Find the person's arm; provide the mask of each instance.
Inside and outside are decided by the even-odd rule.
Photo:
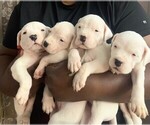
[[[45,81],[53,95],[56,100],[63,101],[72,101],[91,100],[101,100],[106,101],[106,100],[110,101],[121,102],[125,102],[129,101],[131,93],[132,87],[131,77],[130,74],[126,75],[115,75],[113,74],[109,71],[105,73],[101,74],[92,75],[87,79],[87,83],[86,85],[81,91],[77,92],[73,91],[72,83],[73,75],[71,78],[69,75],[70,72],[68,71],[67,66],[67,61],[63,61],[63,62],[57,64],[51,65],[46,68],[46,79]],[[145,77],[145,93],[146,99],[150,99],[150,76],[149,78],[150,72],[150,64],[148,64],[146,68]],[[148,35],[144,37],[150,47],[150,35]]]
[[[0,68],[1,66],[0,71],[0,91],[4,93],[5,94],[9,93],[7,94],[13,96],[14,96],[14,91],[11,95],[10,92],[11,94],[10,89],[11,88],[13,87],[9,87],[9,84],[5,83],[6,81],[6,79],[2,76],[7,75],[9,76],[9,74],[7,74],[6,70],[8,66],[16,56],[17,54],[17,50],[13,49],[9,49],[1,45],[0,48],[0,61],[1,59],[0,64]],[[14,82],[13,80],[12,83]],[[12,85],[11,83],[10,85]]]

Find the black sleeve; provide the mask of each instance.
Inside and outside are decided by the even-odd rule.
[[[112,11],[112,17],[113,15],[112,19],[114,20],[112,20],[113,26],[114,30],[113,28],[114,33],[118,33],[123,31],[130,30],[134,31],[142,35],[142,36],[146,36],[146,35],[150,34],[150,18],[146,13],[142,7],[139,3],[135,1],[133,2],[129,1],[131,2],[116,2],[113,4]]]
[[[19,30],[20,24],[20,3],[17,5],[16,5],[10,17],[7,27],[5,35],[3,41],[3,43],[2,43],[5,47],[13,49],[16,49],[17,38],[17,34],[20,29]]]

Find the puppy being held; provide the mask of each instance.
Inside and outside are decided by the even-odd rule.
[[[70,44],[73,38],[75,33],[75,29],[73,25],[69,22],[65,21],[57,23],[56,24],[54,27],[52,27],[50,32],[48,36],[44,39],[43,44],[42,44],[44,48],[48,53],[49,54],[45,56],[41,59],[39,64],[34,73],[34,78],[37,79],[41,78],[43,76],[46,66],[53,63],[57,63],[64,60],[68,58],[68,52]],[[42,100],[43,104],[43,111],[47,113],[48,114],[52,112],[55,107],[55,105],[51,92],[49,90],[47,84],[44,89],[43,98]],[[65,32],[64,30],[65,28]]]
[[[69,54],[68,61],[68,68],[73,72],[77,72],[74,79],[75,79],[74,86],[73,84],[74,90],[79,91],[85,84],[86,78],[87,80],[88,75],[95,73],[101,73],[102,71],[106,72],[105,71],[109,70],[109,64],[111,45],[106,44],[106,40],[110,38],[112,34],[110,30],[107,26],[102,19],[101,25],[98,25],[98,23],[90,20],[94,20],[94,16],[89,15],[82,18],[81,19],[76,26],[77,36],[76,35],[76,40],[72,44],[72,48]],[[116,118],[116,114],[118,110],[118,103],[111,103],[99,101],[93,101],[92,109],[91,114],[91,118],[89,122],[89,124],[98,124],[103,122],[101,121],[107,121],[111,120],[110,122],[114,124],[117,124]],[[140,118],[135,115],[133,111],[128,111],[125,105],[126,104],[119,104],[120,107],[123,112],[124,116],[126,119],[128,124],[141,124],[142,122]],[[94,48],[91,48],[94,47],[94,44],[90,45],[96,36],[98,31],[98,26],[101,26],[103,23],[104,27],[104,33],[100,33],[104,35],[103,39],[98,39],[102,41],[100,45],[97,41],[98,45]],[[80,48],[85,49],[85,53],[81,60],[81,58],[77,50],[78,48]],[[97,24],[97,27],[94,28],[92,27]],[[90,24],[89,22],[94,22],[94,24]],[[88,64],[88,63],[93,61],[94,63]],[[85,120],[81,121],[83,123],[85,123]],[[84,77],[83,83],[82,85],[82,80]],[[105,68],[104,69],[103,71],[101,67]],[[96,61],[100,61],[97,63],[95,63]],[[94,35],[94,30],[96,33]],[[83,66],[85,67],[83,69],[82,65]],[[92,40],[88,39],[92,38]],[[73,48],[77,48],[77,49],[73,49]],[[84,76],[86,73],[85,78]],[[91,41],[90,42],[90,43],[87,42]],[[83,63],[83,65],[80,64]],[[91,19],[86,19],[89,18]]]
[[[113,73],[122,74],[126,74],[131,73],[132,81],[133,85],[132,90],[131,97],[129,105],[129,109],[137,114],[140,118],[144,118],[148,115],[148,111],[145,103],[144,94],[144,80],[145,74],[144,74],[146,63],[147,65],[150,61],[150,50],[142,36],[137,33],[133,31],[124,31],[126,32],[119,33],[114,36],[112,40],[111,55],[109,63],[111,69]]]
[[[17,113],[17,123],[28,123],[29,121],[29,119],[25,120],[25,122],[22,118],[22,116],[25,110],[32,110],[32,108],[30,108],[34,101],[34,99],[31,99],[27,105],[27,103],[29,96],[30,89],[32,85],[32,78],[28,72],[27,69],[40,60],[40,59],[44,53],[44,50],[42,46],[42,42],[47,35],[48,35],[50,28],[39,22],[35,21],[27,23],[18,33],[17,36],[17,45],[20,49],[21,47],[21,52],[20,56],[13,64],[11,68],[12,75],[14,79],[18,82],[20,86],[14,100],[15,109]],[[27,106],[30,105],[29,107]]]
[[[85,32],[88,32],[91,37],[91,41],[89,41],[89,44],[93,42],[94,43],[88,46],[92,47],[96,47],[98,45],[103,43],[103,40],[110,38],[112,35],[111,31],[109,29],[102,19],[97,16],[92,16],[94,15],[81,18],[78,23],[76,24],[75,28],[76,30],[74,39],[70,47],[72,48],[74,48],[74,41],[76,41],[78,37],[78,29],[80,29],[82,30],[82,26],[88,26],[86,27],[92,30],[88,31],[86,28]],[[86,101],[81,101],[77,102],[64,102],[62,107],[55,113],[54,113],[50,119],[49,124],[72,124],[87,123],[86,121],[82,120],[83,114],[84,116],[84,112],[86,105]],[[67,67],[72,70],[73,73],[74,71],[74,67],[72,67],[72,63],[75,63],[79,58],[79,67],[78,67],[79,69],[81,65],[80,62],[80,56],[76,56],[76,54],[79,55],[79,54],[78,50],[74,49],[73,49],[72,56],[70,52],[69,51],[68,59],[68,63],[71,63],[70,67]],[[110,56],[110,54],[106,52],[107,50],[108,49],[105,50],[100,52],[104,53],[104,51],[107,53],[103,55],[105,56],[104,57],[107,61],[108,63],[109,58],[110,57],[105,55],[109,54]],[[81,36],[81,41],[79,40],[81,46],[82,46],[81,44],[84,44],[85,36]],[[108,70],[109,66],[108,64],[107,67],[105,70]],[[77,25],[80,23],[83,25],[81,26]],[[102,47],[103,48],[107,48],[107,44],[106,46]],[[100,34],[98,30],[102,30]],[[100,50],[96,49],[95,52]],[[118,107],[118,105],[114,105],[117,107]],[[111,49],[109,48],[108,48],[109,51]],[[100,122],[100,118],[98,121]],[[77,48],[79,47],[77,46],[76,46]],[[112,109],[114,109],[113,106]],[[78,53],[73,53],[76,52]],[[77,71],[76,68],[75,70]],[[72,108],[75,107],[77,108]],[[92,58],[94,58],[93,56]],[[91,20],[88,20],[89,19]],[[89,23],[90,22],[92,23]],[[96,27],[93,27],[94,26]],[[86,42],[85,43],[86,45]],[[72,49],[71,50],[72,52]]]
[[[36,79],[41,78],[44,72],[46,66],[52,63],[56,63],[64,60],[68,58],[68,53],[70,44],[72,41],[74,37],[75,33],[75,29],[73,25],[71,23],[64,21],[65,22],[60,22],[56,24],[52,29],[51,27],[51,31],[49,34],[45,39],[43,42],[43,46],[45,49],[49,54],[48,55],[43,57],[40,62],[37,68],[34,73],[34,78]],[[51,113],[49,123],[47,124],[52,124],[75,123],[79,123],[80,119],[81,121],[82,114],[84,111],[85,103],[86,105],[85,100],[82,104],[84,105],[81,105],[81,102],[59,102],[54,102],[53,97],[50,91],[49,90],[47,84],[44,89],[42,103],[43,101],[43,111],[47,113],[47,114]],[[56,113],[54,109],[56,103],[59,105],[59,111],[57,112]],[[75,107],[77,108],[72,108]]]
[[[71,49],[68,56],[68,69],[73,73],[78,71],[78,72],[75,76],[74,80],[73,81],[73,87],[75,91],[78,91],[84,87],[87,77],[91,74],[97,73],[101,73],[105,72],[109,70],[109,65],[110,49],[110,45],[106,43],[106,39],[107,40],[112,37],[112,33],[108,26],[105,23],[103,19],[96,15],[90,14],[88,15],[83,17],[79,19],[79,20],[75,27],[76,27],[76,37],[75,39],[72,43],[70,49],[71,47]],[[84,50],[84,54],[82,58],[81,57],[79,54],[78,48]],[[81,65],[82,63],[82,67]]]
[[[92,74],[101,73],[108,71],[109,69],[110,47],[111,45],[106,43],[106,39],[107,40],[112,37],[112,33],[111,31],[102,18],[96,15],[90,14],[88,15],[83,17],[79,19],[79,20],[75,27],[76,27],[76,37],[74,41],[73,41],[71,45],[71,49],[68,55],[68,68],[72,73],[77,72],[74,77],[73,82],[73,87],[75,91],[79,91],[85,86],[88,76]],[[93,101],[92,104],[91,115],[90,119],[88,123],[91,124],[100,124],[104,121],[111,121],[112,124],[117,124],[116,117],[116,116],[118,109],[118,103],[105,102],[101,101]],[[85,54],[81,57],[79,54],[78,48],[83,49]]]

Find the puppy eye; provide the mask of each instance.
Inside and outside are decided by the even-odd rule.
[[[24,34],[28,33],[26,32],[26,31],[22,33]]]
[[[100,32],[97,30],[95,30],[95,32]]]
[[[64,42],[64,40],[60,39],[61,42]]]
[[[116,44],[115,46],[114,44],[114,48],[117,48]]]
[[[132,56],[136,57],[135,56],[137,55],[133,53]]]
[[[46,31],[43,29],[41,29],[41,31]]]
[[[81,27],[82,26],[78,26],[79,30]]]

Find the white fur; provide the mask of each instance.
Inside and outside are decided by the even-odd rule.
[[[35,69],[34,78],[36,78],[37,79],[42,77],[45,68],[48,64],[60,62],[61,61],[67,59],[68,53],[68,49],[72,40],[74,36],[74,27],[71,23],[67,22],[64,21],[64,22],[57,23],[52,29],[51,27],[51,32],[49,34],[45,39],[42,44],[45,50],[49,53],[48,55],[43,57],[40,62],[36,70]],[[46,42],[47,46],[45,48],[45,44]]]
[[[30,115],[27,115],[26,114],[31,113],[32,107],[34,100],[35,99],[29,99],[29,102],[26,101],[28,101],[30,89],[32,85],[32,79],[27,70],[27,69],[40,59],[42,55],[44,50],[42,46],[42,42],[47,35],[50,28],[39,22],[33,21],[35,22],[30,22],[28,23],[18,32],[17,37],[17,46],[21,46],[22,55],[15,61],[11,68],[12,75],[14,79],[18,82],[20,86],[14,100],[15,107],[17,114],[17,123],[29,123],[29,121]],[[29,109],[30,111],[28,112],[28,105],[30,105],[31,106]],[[24,114],[25,116],[26,117],[24,121]],[[27,110],[28,113],[26,113]]]
[[[72,44],[71,45],[71,49],[68,56],[68,67],[72,73],[77,72],[73,80],[73,87],[75,91],[79,91],[85,86],[88,76],[92,74],[101,73],[105,72],[109,70],[110,47],[110,45],[106,43],[106,40],[112,37],[112,34],[110,30],[103,20],[99,16],[90,14],[84,17],[79,20],[75,27],[76,27],[76,37]],[[91,116],[89,120],[88,124],[100,124],[104,121],[111,121],[112,124],[117,124],[116,118],[116,114],[118,110],[118,103],[107,102],[97,101],[93,101],[91,111]],[[79,52],[77,49],[80,48],[84,50],[85,51],[83,56],[81,58]],[[85,38],[81,38],[81,36],[83,36],[87,38],[85,39],[87,40],[81,40]]]
[[[52,115],[50,119],[49,124],[77,124],[83,121],[81,119],[83,116],[83,114],[85,110],[86,105],[86,101],[80,101],[78,102],[61,102],[61,105],[59,111],[53,114]],[[99,34],[97,33],[90,36],[94,39],[96,35],[97,36],[99,37],[93,40],[93,44],[96,39],[97,43],[96,45],[93,45],[96,47],[98,43],[99,44],[100,44],[104,41],[103,40],[108,38],[111,37],[112,34],[109,30],[107,26],[101,25],[103,26],[102,30],[103,29],[105,33],[105,35],[103,34],[99,36]],[[69,60],[68,60],[70,63],[70,56],[73,57],[73,61],[72,59],[71,62],[72,65],[78,59],[80,59],[78,51],[75,50],[77,49],[72,49],[76,52],[74,56],[74,52],[72,50],[69,54]],[[99,20],[97,20],[94,18],[93,19],[97,21],[96,23],[100,24],[103,23],[101,19],[102,18],[98,18]],[[107,51],[107,49],[105,50],[104,48],[108,48],[109,51],[111,49],[106,45],[102,46],[103,51]],[[99,52],[99,50],[98,48],[88,53],[87,55],[91,53]],[[89,59],[92,60],[94,57],[91,58],[92,57],[86,58],[86,55],[84,61],[88,60],[89,62]],[[108,70],[109,66],[107,65],[106,64],[106,69],[102,67],[100,67],[101,69]],[[71,48],[75,46],[73,41],[72,41]],[[106,59],[108,63],[109,58],[107,58],[107,57],[109,57],[104,55],[104,58],[106,57]],[[98,27],[98,29],[97,28],[93,31],[95,32],[96,29],[100,30],[101,28],[102,27]],[[93,105],[93,115],[95,110]],[[73,70],[74,70],[74,66],[71,66]],[[74,39],[76,39],[78,38],[76,38],[77,34]],[[105,59],[104,60],[103,64],[105,63]],[[106,52],[105,54],[107,55],[108,53]],[[79,65],[80,65],[81,62],[79,62]],[[74,58],[75,55],[77,57]],[[95,62],[95,63],[96,64],[98,61]],[[77,68],[78,68],[78,66],[76,66]],[[100,53],[102,52],[101,50]],[[95,119],[94,116],[93,118]],[[94,17],[96,16],[92,16]],[[76,26],[77,28],[77,25]],[[78,46],[78,43],[77,44]],[[100,21],[100,23],[99,22]]]
[[[137,33],[133,31],[124,31],[126,32],[119,33],[114,36],[112,42],[111,53],[111,57],[109,62],[112,72],[119,74],[126,74],[131,73],[133,86],[131,95],[131,99],[129,105],[130,110],[136,113],[136,115],[140,117],[140,118],[144,118],[148,115],[148,111],[146,107],[144,96],[144,73],[146,64],[150,62],[150,50],[147,45],[145,41],[142,36]],[[118,66],[115,64],[118,63],[120,62],[122,63]]]
[[[38,78],[42,77],[45,68],[48,64],[55,63],[65,60],[68,56],[68,52],[70,44],[74,37],[75,33],[75,29],[73,25],[71,23],[67,22],[61,22],[59,23],[58,23],[52,28],[50,33],[45,39],[43,43],[43,46],[45,49],[49,54],[41,59],[41,60],[34,74],[34,78],[38,79]],[[43,102],[43,111],[47,113],[48,114],[52,112],[52,116],[51,114],[50,117],[49,124],[53,124],[72,123],[79,123],[81,119],[84,109],[86,103],[84,101],[82,104],[78,102],[73,102],[75,103],[69,102],[56,102],[59,107],[59,113],[55,112],[54,108],[56,107],[51,93],[48,89],[48,86],[46,85],[44,90],[42,104]],[[72,108],[72,107],[77,107],[73,109]]]
[[[119,104],[119,105],[124,117],[127,124],[134,125],[142,125],[142,121],[140,117],[139,117],[132,111],[128,108],[128,104],[122,103]]]

